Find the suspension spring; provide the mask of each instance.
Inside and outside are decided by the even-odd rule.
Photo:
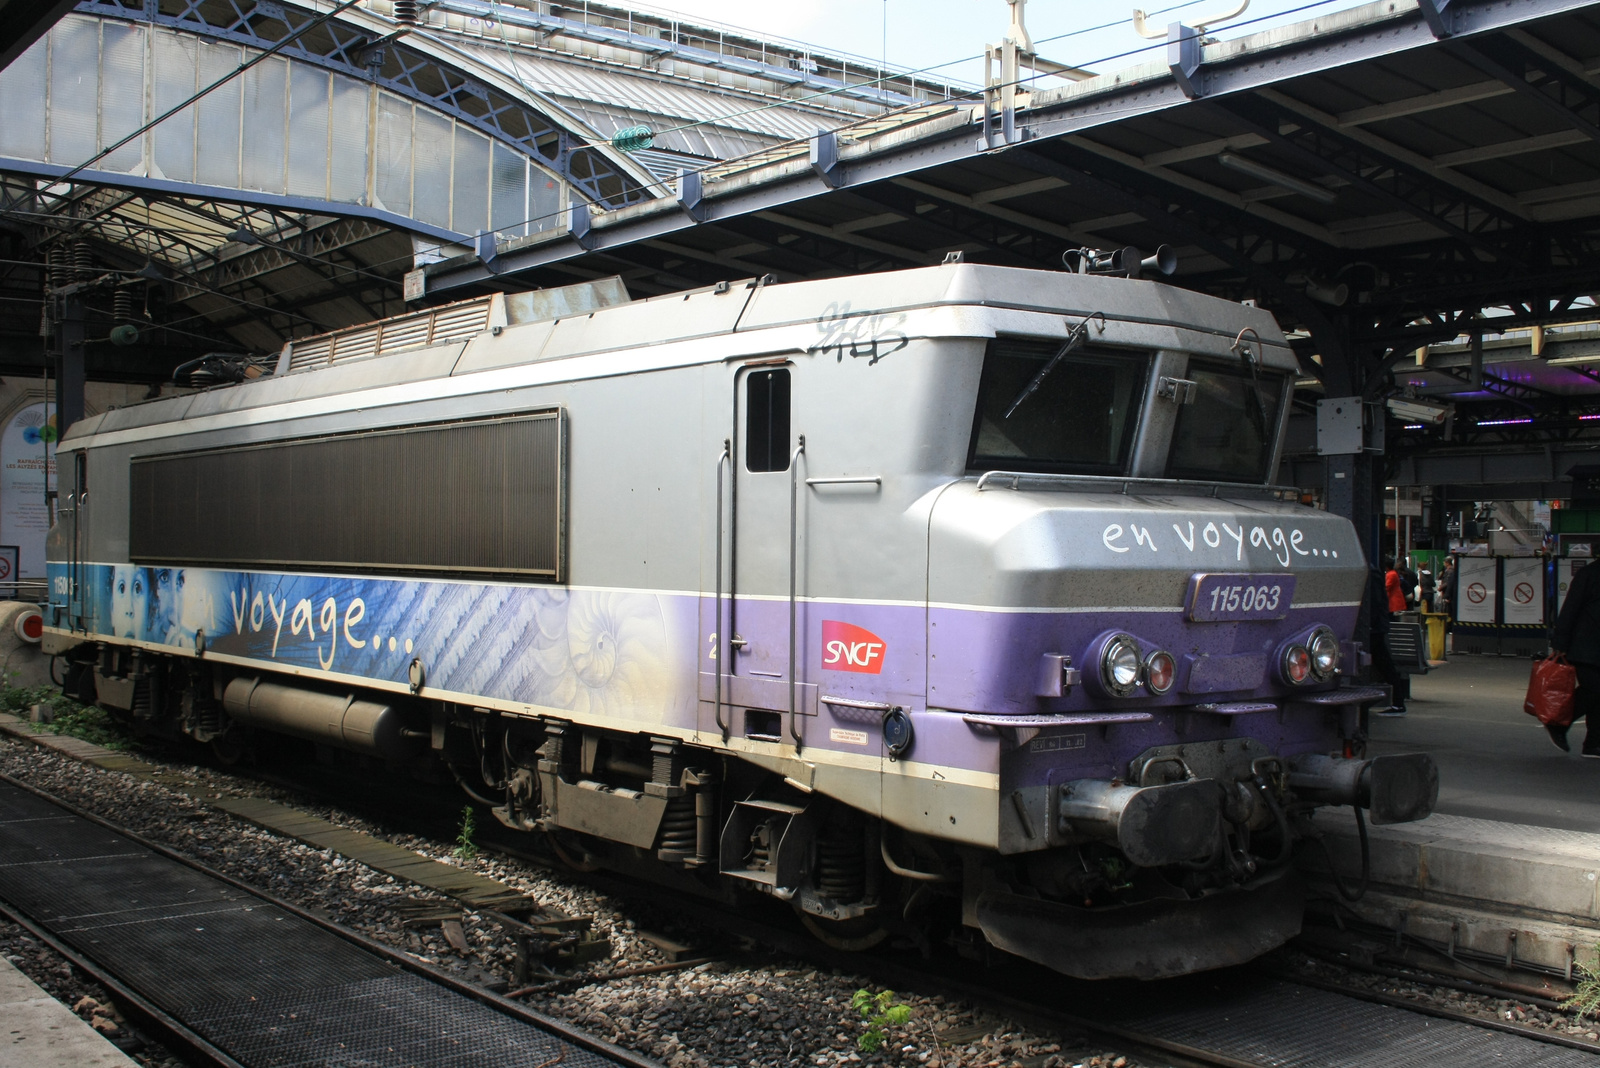
[[[693,794],[687,792],[668,800],[661,826],[659,842],[659,851],[690,855],[695,852],[697,827]]]
[[[866,875],[865,857],[860,833],[853,828],[831,828],[829,832],[818,840],[817,888],[821,895],[841,903],[855,902],[864,898]]]

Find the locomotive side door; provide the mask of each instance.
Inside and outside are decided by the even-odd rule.
[[[733,735],[764,741],[791,741],[800,727],[789,720],[791,671],[803,678],[798,664],[799,636],[793,629],[805,625],[791,592],[796,590],[796,477],[802,439],[795,431],[791,397],[792,366],[786,361],[765,361],[736,368],[733,378],[733,424],[729,438],[727,493],[724,499],[725,550],[722,631],[716,652],[716,671],[720,673],[723,726]]]

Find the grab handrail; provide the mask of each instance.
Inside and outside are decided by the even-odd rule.
[[[798,730],[796,688],[797,612],[797,559],[798,463],[805,450],[805,437],[801,434],[790,458],[791,486],[790,504],[789,603],[789,647],[788,668],[790,732],[798,754],[805,744]]]
[[[991,483],[1010,483],[1009,488],[1016,490],[1022,482],[1061,486],[1081,484],[1090,489],[1102,489],[1128,494],[1133,488],[1163,490],[1171,492],[1192,494],[1198,490],[1207,490],[1212,497],[1257,495],[1278,500],[1299,500],[1299,490],[1293,487],[1250,483],[1233,483],[1213,481],[1131,476],[1119,476],[990,470],[978,477],[976,489],[980,492],[991,487]]]
[[[729,439],[725,439],[717,463],[716,545],[715,554],[715,592],[713,626],[714,656],[716,660],[716,684],[715,723],[720,730],[724,744],[729,740],[730,729],[723,719],[723,687],[725,635],[722,595],[724,528],[724,470],[731,458],[731,444]]]

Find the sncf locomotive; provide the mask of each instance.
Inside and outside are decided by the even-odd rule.
[[[1024,957],[1077,977],[1167,976],[1249,960],[1298,932],[1304,893],[1288,862],[1317,805],[1351,805],[1377,823],[1419,819],[1432,809],[1438,778],[1427,756],[1363,759],[1359,709],[1381,693],[1353,682],[1362,654],[1352,638],[1368,567],[1352,526],[1272,485],[1297,363],[1268,313],[1146,280],[952,263],[927,269],[779,285],[767,278],[633,301],[617,280],[461,302],[289,344],[267,375],[84,418],[60,443],[63,499],[50,539],[46,646],[73,689],[150,731],[185,735],[235,760],[269,734],[294,736],[400,773],[452,777],[505,823],[580,863],[643,872],[731,901],[761,893],[789,904],[825,942],[862,951],[888,937]]]

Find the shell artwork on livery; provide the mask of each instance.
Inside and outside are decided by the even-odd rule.
[[[671,651],[696,642],[692,603],[646,593],[542,587],[116,565],[88,565],[86,614],[94,621],[91,629],[111,636],[190,650],[202,631],[206,652],[404,684],[413,657],[424,662],[428,688],[480,695],[583,714],[659,722],[693,713],[693,675],[681,669]],[[67,584],[66,567],[51,565],[55,586]]]

